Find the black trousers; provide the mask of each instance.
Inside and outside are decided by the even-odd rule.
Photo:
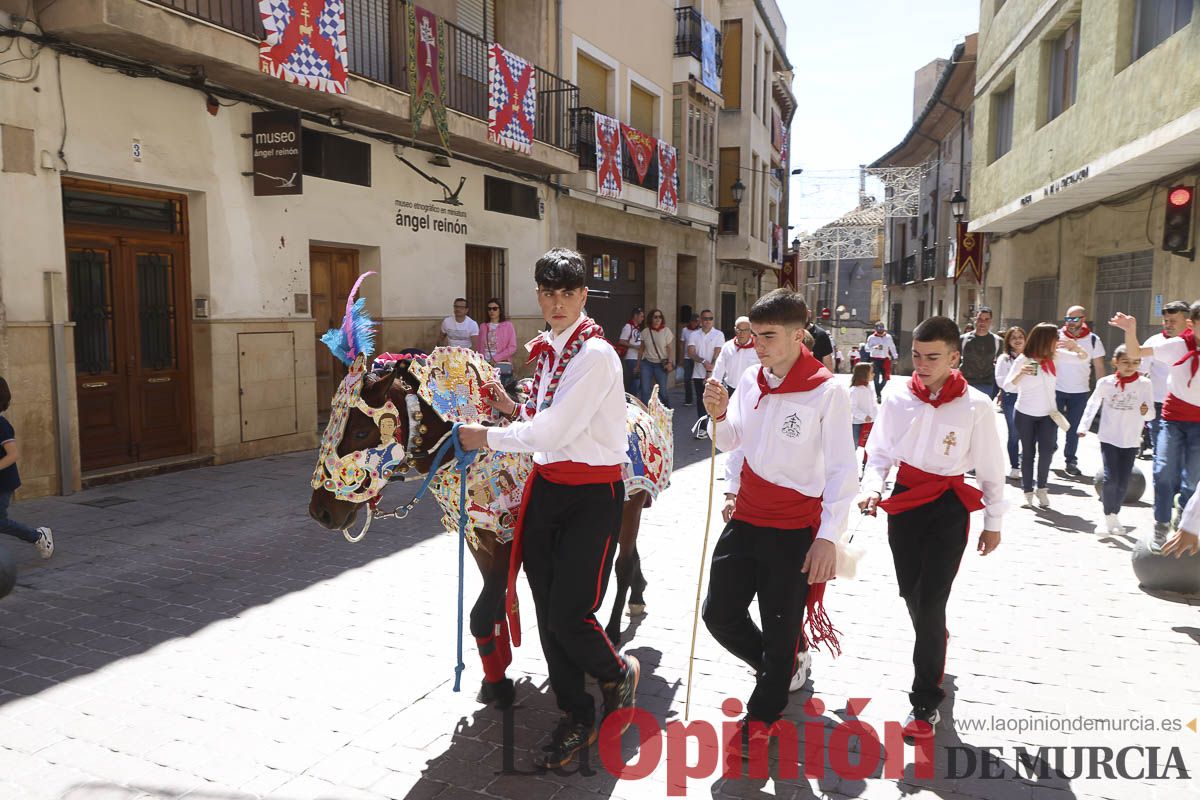
[[[591,725],[595,720],[594,699],[584,686],[586,673],[601,681],[616,681],[622,677],[624,664],[594,614],[603,599],[618,543],[624,497],[624,482],[575,486],[555,484],[538,475],[532,488],[522,535],[523,560],[535,604],[541,642],[558,707],[576,721]]]
[[[685,391],[685,404],[692,404],[694,400],[693,395],[693,383],[694,361],[689,358],[684,358],[682,364],[684,376],[683,382]]]
[[[704,406],[703,398],[706,378],[693,378],[692,380],[695,406],[698,418],[708,414]]]
[[[800,572],[812,542],[812,528],[797,530],[759,527],[733,519],[727,524],[716,545],[712,559],[709,587],[703,610],[703,618],[710,633],[727,650],[750,665],[757,673],[756,686],[746,707],[750,718],[770,724],[779,719],[788,702],[788,690],[801,637],[801,629],[808,588],[806,576]],[[757,593],[762,630],[755,624],[748,611],[750,603]]]
[[[947,647],[946,606],[968,539],[969,513],[954,492],[947,492],[930,504],[888,517],[888,538],[893,557],[900,595],[905,600],[915,633],[913,655],[914,679],[909,697],[913,706],[936,707],[946,696],[941,687]],[[897,484],[893,494],[899,494],[908,489]]]

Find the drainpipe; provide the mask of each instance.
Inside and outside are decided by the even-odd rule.
[[[60,495],[72,495],[76,479],[70,429],[71,412],[70,399],[70,387],[73,376],[68,371],[66,339],[66,324],[68,317],[67,293],[64,273],[49,271],[44,273],[49,318],[51,322],[53,360],[52,369],[54,389],[54,403],[60,479]]]

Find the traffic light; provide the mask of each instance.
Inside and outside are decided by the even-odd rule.
[[[1193,252],[1191,231],[1194,208],[1195,191],[1193,187],[1178,185],[1172,187],[1168,190],[1163,233],[1163,250],[1180,255],[1189,255]]]

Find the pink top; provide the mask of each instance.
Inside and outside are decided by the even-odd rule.
[[[480,323],[477,350],[494,363],[511,362],[512,357],[516,350],[516,340],[515,329],[510,321],[504,321],[494,325],[487,323]]]

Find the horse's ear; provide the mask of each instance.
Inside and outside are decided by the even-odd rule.
[[[379,373],[371,383],[363,389],[362,394],[364,399],[370,407],[381,407],[385,402],[397,375],[398,364],[394,362],[389,368]]]

